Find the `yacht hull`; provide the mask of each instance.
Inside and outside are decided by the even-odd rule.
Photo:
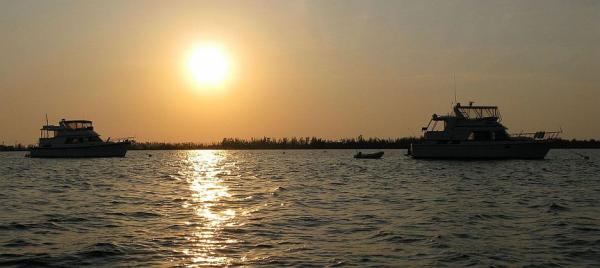
[[[543,159],[550,149],[550,143],[545,141],[508,141],[504,142],[496,142],[492,143],[486,142],[463,142],[459,144],[438,144],[434,143],[412,144],[410,155],[414,158],[460,159]]]
[[[39,147],[30,149],[30,157],[37,158],[80,158],[103,157],[124,157],[126,154],[128,146],[132,143],[128,142],[115,142],[113,143],[108,143],[93,145],[73,147],[59,147],[41,148]]]

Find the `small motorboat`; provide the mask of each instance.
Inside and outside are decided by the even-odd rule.
[[[358,152],[358,153],[354,155],[354,158],[359,159],[380,159],[384,154],[383,150],[382,152],[381,150],[380,152],[364,154],[362,152]]]

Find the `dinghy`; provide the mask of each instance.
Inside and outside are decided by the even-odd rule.
[[[381,158],[384,154],[383,150],[382,152],[381,150],[380,152],[364,154],[362,152],[358,152],[358,153],[354,155],[354,158],[359,159],[377,159]]]

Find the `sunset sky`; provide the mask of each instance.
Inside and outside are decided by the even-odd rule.
[[[46,112],[52,124],[61,119],[90,119],[103,138],[135,136],[138,141],[203,142],[219,141],[224,137],[252,137],[317,136],[327,138],[354,137],[358,135],[384,137],[417,136],[433,114],[449,112],[454,96],[454,73],[459,101],[499,106],[505,123],[511,132],[563,129],[566,138],[600,138],[600,124],[595,117],[600,115],[600,1],[211,1],[0,1],[0,142],[36,143]],[[217,48],[208,66],[193,68],[215,72],[203,83],[198,80],[190,62],[207,44]]]

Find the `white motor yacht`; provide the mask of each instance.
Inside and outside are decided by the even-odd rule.
[[[30,157],[59,158],[103,157],[124,157],[131,142],[130,140],[112,141],[108,140],[104,141],[101,139],[99,134],[95,132],[91,121],[85,120],[68,120],[62,119],[57,126],[48,124],[42,127],[38,147],[35,147],[30,150]]]
[[[467,106],[463,106],[459,103],[454,106],[453,114],[442,116],[434,114],[427,127],[423,127],[424,134],[422,142],[411,144],[408,154],[414,158],[481,159],[505,159],[509,158],[524,159],[543,159],[549,151],[552,139],[556,138],[560,132],[547,132],[541,131],[533,133],[525,133],[518,135],[509,135],[506,128],[501,122],[500,114],[496,106],[475,106],[472,102]],[[442,125],[438,123],[444,124],[441,130],[436,129]]]

